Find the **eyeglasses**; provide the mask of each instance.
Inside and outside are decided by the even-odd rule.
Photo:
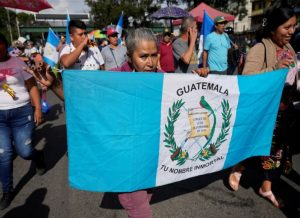
[[[222,22],[218,22],[217,25],[224,25],[228,22],[224,21]]]

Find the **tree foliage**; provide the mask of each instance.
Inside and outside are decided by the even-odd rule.
[[[25,26],[29,26],[33,24],[35,20],[34,15],[32,14],[30,14],[22,12],[20,13],[17,14],[17,15],[19,23],[20,26],[24,25]]]
[[[123,26],[126,27],[128,26],[128,17],[132,17],[134,21],[134,25],[137,26],[141,25],[145,25],[145,23],[149,22],[146,15],[153,13],[160,7],[151,0],[117,0],[113,1],[103,0],[84,0],[91,9],[92,23],[95,28],[103,28],[108,25],[112,24],[116,25],[120,16],[123,10],[124,14],[124,21]]]
[[[19,38],[18,37],[18,33],[17,29],[18,25],[21,26],[31,26],[34,21],[34,17],[32,14],[24,13],[24,12],[16,14],[15,11],[11,10],[8,10],[4,8],[0,8],[0,21],[1,19],[0,26],[0,31],[5,35],[8,40],[10,40],[10,38],[9,25],[11,28],[12,38],[15,39]],[[17,21],[18,19],[18,23],[17,25]],[[8,11],[8,15],[7,13]]]

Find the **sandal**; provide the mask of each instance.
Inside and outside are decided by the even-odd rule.
[[[233,189],[231,190],[237,191],[239,187],[239,184],[242,173],[238,172],[233,172],[231,173],[230,173],[228,181],[230,186]]]
[[[284,207],[283,206],[283,204],[278,202],[275,196],[271,190],[269,191],[263,192],[261,188],[259,190],[259,194],[263,197],[265,198],[272,203],[275,207],[280,208]]]

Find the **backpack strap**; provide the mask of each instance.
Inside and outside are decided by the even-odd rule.
[[[266,64],[266,69],[268,67],[267,62],[266,58],[267,60],[266,56],[266,47],[263,41],[261,43],[263,44],[264,48],[264,62],[262,62]]]

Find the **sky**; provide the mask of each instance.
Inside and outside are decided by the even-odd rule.
[[[70,14],[75,13],[88,13],[89,11],[89,7],[86,5],[84,0],[47,0],[53,8],[51,9],[47,9],[40,12],[41,13],[66,13],[67,9]]]

